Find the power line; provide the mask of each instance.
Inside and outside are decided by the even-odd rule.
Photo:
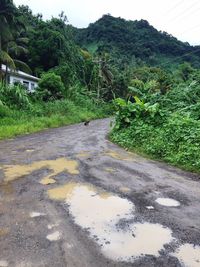
[[[166,11],[166,15],[168,15],[168,13],[169,13],[175,9],[180,5],[182,5],[182,3],[186,0],[182,0],[180,1],[173,6],[169,9]]]
[[[195,14],[196,12],[200,10],[200,7],[196,9],[191,13],[189,14],[190,16]],[[187,17],[187,15],[183,17],[183,19]]]
[[[190,16],[192,15],[198,11],[200,10],[200,7],[195,9],[196,10],[191,10],[193,11],[188,13],[190,14],[187,14],[189,10],[193,9],[199,2],[199,0],[194,2],[192,2],[194,3],[187,8],[182,11],[184,12],[179,13],[179,15],[171,19],[172,20],[168,22],[171,23],[177,20],[180,20],[182,18],[183,20],[186,16]],[[184,30],[181,34],[183,34],[189,31],[193,31],[192,30],[197,28],[200,27],[200,24],[196,25],[194,27],[190,27],[189,29]],[[178,2],[175,6],[181,5],[179,4],[184,1],[184,0],[180,2]],[[185,16],[183,15],[186,14]]]
[[[182,34],[187,33],[185,32],[191,31],[199,27],[200,27],[200,24],[196,25],[194,27],[190,27],[190,28],[180,33]]]
[[[181,18],[186,16],[182,16],[186,13],[187,14],[189,10],[193,9],[195,6],[195,5],[199,3],[199,0],[195,2],[191,5],[185,9],[180,13],[176,16],[171,19],[170,20],[169,22],[171,23],[175,21],[180,19]],[[195,12],[190,13],[190,15],[194,13],[200,9],[200,8],[196,8],[198,9],[192,10]]]
[[[197,49],[197,50],[189,52],[181,56],[175,58],[167,62],[162,63],[158,66],[164,66],[168,64],[169,63],[173,62],[175,60],[180,59],[188,55],[195,53],[200,52],[200,49]]]

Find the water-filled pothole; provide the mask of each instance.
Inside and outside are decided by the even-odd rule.
[[[78,165],[77,161],[73,160],[69,160],[65,158],[57,158],[59,159],[42,161],[33,162],[32,164],[22,165],[7,165],[3,166],[3,169],[5,176],[4,182],[9,182],[17,179],[23,176],[31,174],[34,171],[44,168],[46,168],[52,171],[52,172],[41,180],[41,184],[48,185],[46,184],[51,184],[57,182],[52,178],[62,172],[67,172],[71,174],[77,174],[79,173],[78,169]]]
[[[176,252],[171,255],[174,256],[180,261],[183,266],[190,267],[200,267],[200,246],[195,246],[192,244],[188,244],[188,243],[179,247]]]
[[[76,183],[69,183],[54,189],[47,190],[49,197],[56,200],[64,200],[68,205],[70,214],[73,216],[75,223],[88,231],[91,238],[92,238],[99,244],[104,255],[109,258],[116,261],[125,261],[130,262],[141,256],[147,255],[159,256],[159,251],[163,249],[165,244],[170,243],[173,239],[171,230],[159,224],[143,223],[133,223],[135,207],[133,203],[126,199],[111,193],[103,192],[99,189],[91,185],[80,184]],[[123,228],[123,223],[127,225]]]
[[[172,207],[176,207],[180,206],[180,202],[176,200],[169,198],[157,198],[155,201],[159,204],[163,206]]]

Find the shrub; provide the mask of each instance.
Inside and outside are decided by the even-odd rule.
[[[177,85],[164,95],[160,94],[145,94],[148,98],[148,102],[141,101],[135,96],[135,103],[127,102],[122,99],[116,99],[114,103],[117,110],[116,117],[116,122],[111,134],[112,140],[123,146],[152,156],[159,159],[163,159],[175,165],[182,166],[190,170],[200,171],[200,155],[199,151],[200,143],[200,87],[198,82],[194,81],[190,81],[186,83]]]
[[[3,105],[3,104],[0,99],[0,119],[5,117],[8,116],[9,116],[10,112],[9,108],[7,106]]]
[[[16,85],[10,85],[0,84],[0,100],[7,106],[11,108],[24,109],[30,107],[30,102],[28,97],[28,93],[26,89],[20,84]]]
[[[135,99],[135,103],[129,102],[131,101],[126,101],[120,98],[115,99],[114,102],[115,108],[117,112],[116,115],[116,120],[115,129],[118,129],[123,128],[130,125],[131,121],[135,119],[142,118],[145,120],[152,119],[150,120],[155,120],[157,114],[160,118],[159,109],[159,105],[160,104],[156,103],[152,105],[149,103],[145,103],[135,96],[134,99]]]
[[[50,72],[42,75],[42,77],[38,84],[37,94],[40,99],[44,101],[48,101],[57,100],[63,98],[64,90],[65,89],[64,86],[63,82],[61,81],[61,77],[52,72]]]

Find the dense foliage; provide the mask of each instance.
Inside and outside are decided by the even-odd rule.
[[[50,127],[55,127],[97,118],[101,118],[109,115],[111,110],[110,105],[103,102],[97,102],[85,95],[80,95],[71,99],[63,99],[51,101],[43,101],[38,99],[38,93],[32,95],[28,94],[25,88],[18,85],[14,86],[6,86],[2,84],[0,86],[0,139],[9,138],[20,134],[24,134],[34,132]],[[79,88],[79,92],[83,89]],[[73,89],[78,90],[78,87]]]
[[[59,76],[54,73],[48,72],[50,73],[43,74],[40,80],[39,80],[37,92],[36,93],[39,98],[44,101],[51,101],[61,99],[63,98],[65,88],[60,76]]]
[[[55,127],[60,125],[103,117],[109,114],[109,104],[105,104],[105,100],[109,100],[106,94],[108,89],[106,81],[101,76],[103,65],[95,62],[90,54],[76,45],[73,38],[73,27],[68,25],[66,16],[63,12],[56,18],[46,21],[43,20],[41,14],[34,15],[28,6],[22,6],[16,7],[12,0],[2,0],[0,3],[0,103],[0,138],[10,137],[19,134],[36,131],[48,127]],[[33,75],[40,77],[37,90],[31,93],[26,90],[21,84],[12,85],[8,85],[8,68],[14,70],[19,69],[28,72],[32,71]],[[2,64],[6,65],[6,72],[1,68]]]
[[[138,80],[136,89],[130,93],[135,101],[119,99],[114,100],[117,112],[115,125],[111,135],[112,140],[127,148],[151,155],[159,159],[163,159],[173,164],[181,166],[191,170],[200,171],[200,155],[199,151],[200,143],[200,89],[199,70],[194,70],[188,74],[188,80],[183,79],[185,72],[185,66],[180,66],[180,73],[181,81],[175,83],[176,75],[170,89],[164,94],[158,90],[151,90],[150,84],[154,85],[155,83],[159,84],[157,79],[153,81],[145,80]],[[149,69],[149,77],[151,77],[151,69]],[[145,73],[148,71],[146,67]],[[145,87],[149,88],[147,91]],[[136,96],[139,95],[140,99]]]

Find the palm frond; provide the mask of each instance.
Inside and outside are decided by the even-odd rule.
[[[6,52],[2,50],[0,52],[0,61],[4,63],[10,67],[10,68],[15,69],[16,67],[14,61],[7,52]]]
[[[24,44],[28,44],[29,40],[29,38],[25,37],[20,37],[16,39],[16,42],[19,43]]]
[[[9,49],[8,47],[9,53],[16,54],[14,55],[18,56],[22,54],[27,54],[28,52],[28,51],[25,47],[18,45],[15,43],[11,44],[13,45],[9,45]]]
[[[22,61],[14,59],[15,60],[13,60],[15,64],[17,69],[19,70],[20,68],[20,70],[25,72],[29,74],[32,74],[32,72],[30,68],[27,64]]]

